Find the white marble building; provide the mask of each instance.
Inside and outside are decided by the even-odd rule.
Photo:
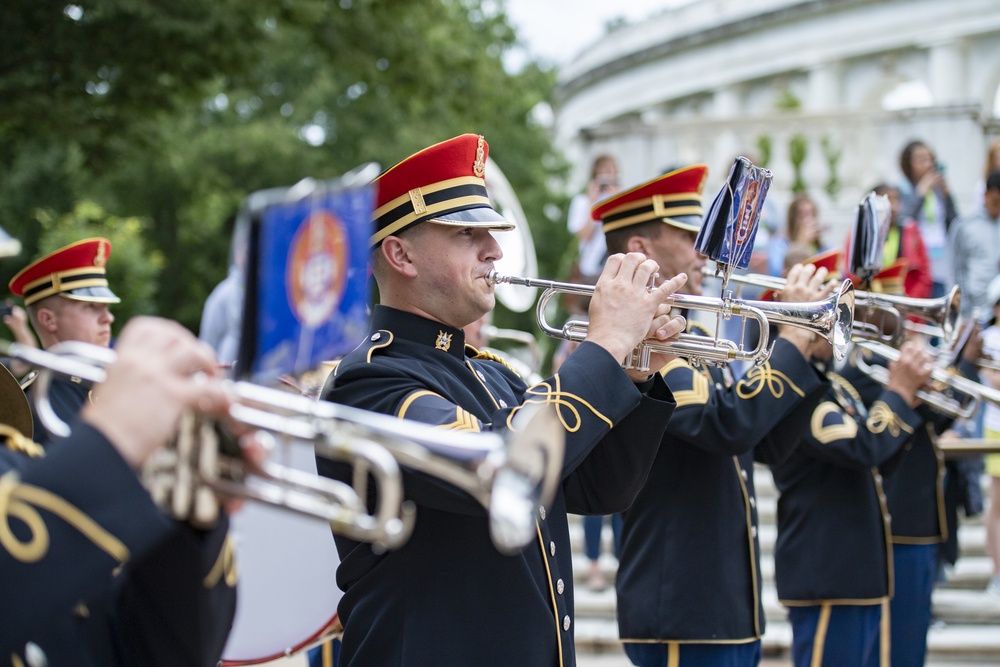
[[[760,157],[762,137],[772,147],[768,165],[776,175],[771,195],[782,210],[788,201],[796,174],[789,151],[794,136],[807,147],[799,174],[819,204],[822,218],[832,226],[830,241],[840,242],[858,201],[876,181],[899,181],[898,154],[908,140],[919,137],[933,147],[944,164],[960,212],[971,209],[976,181],[982,178],[987,145],[1000,131],[1000,0],[700,0],[611,32],[560,70],[555,124],[556,140],[574,162],[573,187],[582,187],[593,155],[607,151],[620,158],[624,186],[653,177],[667,166],[703,162],[712,169],[705,198],[715,195],[735,154]],[[826,193],[833,174],[841,186],[834,197]]]

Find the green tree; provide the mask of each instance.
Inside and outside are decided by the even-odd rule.
[[[143,219],[142,238],[164,261],[164,276],[152,310],[196,329],[205,297],[227,270],[230,222],[241,200],[255,189],[292,184],[306,175],[325,179],[372,160],[388,166],[426,145],[467,131],[486,135],[492,155],[510,180],[532,224],[543,275],[553,275],[569,240],[560,214],[545,216],[545,208],[566,203],[549,191],[566,170],[545,129],[533,121],[535,106],[549,100],[555,73],[532,63],[518,73],[505,72],[502,55],[517,42],[500,4],[481,0],[393,0],[288,1],[114,0],[65,6],[19,0],[2,8],[0,72],[13,74],[0,80],[0,157],[16,169],[0,175],[0,224],[22,239],[27,256],[36,256],[42,234],[36,208],[66,215],[78,200],[92,200],[113,216]],[[500,312],[497,323],[535,331],[532,317]]]

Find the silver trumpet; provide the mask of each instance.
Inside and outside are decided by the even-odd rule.
[[[846,356],[853,319],[854,301],[853,284],[845,280],[839,291],[823,301],[801,303],[739,300],[727,295],[720,298],[673,294],[669,301],[673,307],[717,313],[722,320],[735,316],[747,320],[757,321],[760,339],[755,347],[747,349],[741,341],[707,337],[685,333],[669,341],[643,340],[622,364],[627,370],[649,371],[650,353],[672,354],[699,363],[720,365],[737,360],[751,361],[758,364],[764,363],[770,354],[768,327],[770,323],[781,324],[807,329],[830,341],[838,360]],[[536,306],[537,324],[545,334],[551,337],[574,341],[584,341],[588,332],[588,322],[570,319],[560,328],[550,325],[545,314],[547,304],[553,296],[562,293],[593,296],[595,286],[504,275],[493,270],[486,277],[493,284],[505,283],[544,289]]]
[[[942,338],[948,348],[953,345],[959,332],[958,326],[961,302],[960,288],[956,285],[946,294],[940,297],[923,299],[875,292],[857,292],[857,307],[870,311],[887,311],[894,314],[896,320],[903,324],[893,335],[883,331],[880,336],[877,332],[874,339],[891,344],[901,342],[904,332],[911,331]],[[922,320],[928,324],[908,321],[910,317]]]
[[[940,413],[960,419],[968,418],[974,413],[978,403],[984,401],[1000,407],[1000,391],[965,377],[947,368],[935,367],[931,374],[931,379],[936,386],[933,391],[921,389],[916,392],[916,396]],[[900,350],[879,341],[860,340],[856,341],[852,359],[857,368],[881,384],[887,384],[889,380],[889,369],[881,365],[868,363],[863,352],[867,350],[890,361],[897,361],[900,357]],[[949,389],[955,395],[948,395]]]
[[[957,336],[961,299],[960,288],[956,285],[949,293],[941,297],[924,299],[859,290],[854,291],[856,308],[852,335],[855,339],[879,341],[891,345],[899,344],[907,330],[942,338],[950,346]],[[734,274],[729,280],[734,283],[778,291],[784,289],[787,279],[761,274]],[[714,276],[714,270],[704,267],[703,275]],[[909,317],[924,320],[927,324],[908,321]]]
[[[196,414],[184,414],[173,442],[152,456],[139,474],[156,501],[175,517],[208,526],[218,518],[219,497],[247,498],[328,522],[335,533],[369,543],[378,551],[400,547],[412,532],[415,515],[412,503],[404,499],[404,479],[399,467],[442,479],[470,494],[488,511],[491,537],[499,551],[512,554],[534,538],[537,507],[550,504],[560,477],[565,435],[552,406],[527,404],[516,413],[509,432],[459,433],[245,382],[231,382],[226,386],[231,399],[227,424]],[[0,354],[30,363],[40,371],[33,392],[40,420],[55,435],[69,435],[69,427],[55,414],[48,396],[53,374],[77,377],[95,384],[105,381],[105,368],[117,358],[113,350],[80,342],[63,342],[46,351],[0,340]],[[261,439],[313,447],[318,456],[351,464],[353,473],[352,485],[267,461],[257,467],[243,460],[231,427],[257,431]],[[375,511],[367,510],[369,477],[374,481]]]

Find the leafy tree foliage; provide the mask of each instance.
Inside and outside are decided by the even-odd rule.
[[[135,220],[143,243],[116,247],[109,269],[133,253],[152,267],[163,266],[158,286],[152,273],[128,278],[150,282],[155,305],[143,307],[196,329],[205,297],[226,272],[232,219],[241,200],[255,189],[292,184],[306,175],[326,179],[373,159],[386,167],[427,145],[468,131],[484,134],[531,221],[543,275],[553,275],[571,243],[560,214],[545,218],[545,208],[566,203],[549,189],[566,171],[545,130],[533,120],[535,107],[548,101],[555,73],[532,63],[517,74],[504,70],[502,55],[517,42],[500,3],[487,0],[212,0],[110,0],[55,3],[45,0],[10,0],[0,8],[0,159],[11,167],[0,175],[0,224],[25,244],[23,257],[0,266],[0,278],[5,280],[51,242],[48,221],[79,215],[78,202],[87,201],[103,210],[92,233],[102,233],[99,220]],[[500,313],[498,323],[534,331],[533,317]]]

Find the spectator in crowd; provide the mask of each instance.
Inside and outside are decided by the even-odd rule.
[[[885,183],[880,183],[871,189],[877,194],[887,196],[891,209],[891,222],[883,253],[883,266],[890,267],[900,258],[907,260],[904,279],[904,292],[906,296],[917,298],[930,298],[932,289],[932,280],[930,262],[917,222],[903,214],[899,188]]]
[[[244,289],[244,267],[247,248],[247,236],[248,226],[237,226],[233,240],[232,260],[226,277],[216,285],[204,303],[199,331],[199,338],[209,344],[215,352],[221,365],[230,365],[235,362],[238,353],[242,320]]]
[[[974,210],[984,205],[984,196],[986,188],[986,182],[991,172],[1000,170],[1000,136],[991,142],[988,149],[982,178],[977,181],[974,191],[974,197],[971,208]]]
[[[986,299],[987,287],[1000,268],[1000,169],[990,173],[987,179],[983,205],[972,213],[957,220],[951,227],[948,238],[951,264],[954,271],[954,281],[962,290],[961,304],[963,314],[982,319],[990,316],[991,308]]]
[[[808,257],[830,249],[822,238],[824,227],[819,223],[818,208],[814,200],[808,194],[800,194],[794,197],[788,208],[786,229],[788,236],[776,236],[771,239],[768,254],[768,274],[779,276],[783,274],[785,266],[785,256],[790,246],[795,245],[804,246]]]
[[[574,196],[570,202],[567,227],[578,239],[578,252],[570,277],[571,282],[595,283],[604,266],[604,259],[607,253],[605,237],[600,224],[591,218],[591,210],[594,204],[619,192],[620,188],[617,162],[614,157],[608,154],[601,154],[594,159],[591,169],[590,178],[584,191]],[[572,312],[586,313],[587,299],[567,299],[567,308]]]
[[[931,262],[932,280],[932,296],[942,296],[954,283],[947,250],[949,229],[957,216],[957,212],[944,171],[944,165],[938,162],[930,147],[922,141],[914,140],[905,146],[900,157],[900,168],[905,178],[900,186],[903,216],[917,221]]]

